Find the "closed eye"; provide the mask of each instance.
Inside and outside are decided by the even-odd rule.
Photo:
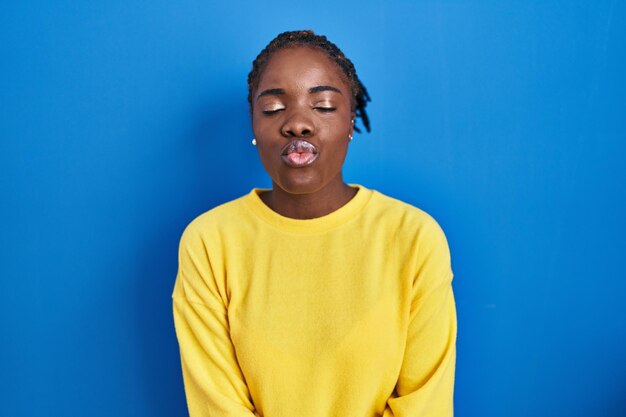
[[[314,109],[319,111],[322,112],[332,112],[336,110],[336,108],[334,107],[315,107]]]
[[[277,113],[285,109],[283,108],[275,108],[277,109],[262,110],[262,113],[265,115],[272,115]]]

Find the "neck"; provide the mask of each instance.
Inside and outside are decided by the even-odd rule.
[[[261,198],[267,206],[276,212],[286,217],[297,219],[309,219],[321,217],[331,213],[342,207],[353,198],[357,190],[344,183],[341,178],[340,181],[328,185],[319,190],[312,193],[302,194],[294,194],[287,192],[274,183],[271,191],[261,194]]]

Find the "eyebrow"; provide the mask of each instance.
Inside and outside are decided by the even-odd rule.
[[[319,85],[321,86],[316,86],[309,89],[309,93],[313,94],[316,93],[324,91],[333,91],[342,94],[341,90],[335,87],[326,85]]]
[[[283,95],[285,94],[285,90],[280,88],[274,88],[270,89],[267,89],[262,92],[257,96],[256,101],[258,101],[261,97],[269,95]]]
[[[341,90],[335,87],[326,85],[321,85],[312,87],[307,91],[311,94],[313,94],[325,91],[332,91],[337,93],[342,94]],[[278,96],[286,94],[284,89],[280,88],[272,88],[263,91],[257,96],[255,101],[258,101],[261,97],[265,96],[272,95]]]

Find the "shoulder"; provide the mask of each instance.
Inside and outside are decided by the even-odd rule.
[[[239,222],[249,214],[244,205],[244,201],[249,195],[245,195],[217,206],[202,213],[191,220],[184,229],[181,238],[181,245],[185,244],[189,244],[214,237],[219,230]]]
[[[413,205],[395,198],[386,195],[378,191],[373,191],[373,205],[381,221],[393,224],[400,228],[400,232],[404,231],[410,234],[437,240],[445,239],[445,234],[436,219],[425,211]]]
[[[448,282],[452,279],[451,260],[447,238],[440,224],[427,212],[410,204],[385,195],[379,192],[375,192],[376,203],[382,214],[381,219],[387,218],[389,227],[395,227],[394,236],[396,244],[407,249],[412,255],[406,260],[412,266],[414,271],[421,271],[419,280],[423,286],[437,285],[438,282]]]
[[[417,269],[425,262],[437,264],[447,269],[450,265],[450,253],[447,238],[441,226],[435,218],[425,211],[410,204],[378,192],[374,191],[373,199],[375,222],[376,227],[392,238],[388,241],[394,242],[395,247],[412,254],[413,262]]]

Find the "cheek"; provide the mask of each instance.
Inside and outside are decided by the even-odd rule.
[[[251,125],[253,133],[255,136],[260,136],[263,129],[263,124],[259,119],[257,115],[253,114],[251,118]]]
[[[278,162],[274,160],[277,158],[272,158],[272,154],[273,154],[272,150],[262,143],[257,142],[257,148],[262,164],[267,168],[272,165],[277,163],[275,162]]]
[[[328,159],[328,167],[332,170],[336,170],[342,166],[346,157],[348,149],[348,139],[343,134],[339,137],[336,137],[334,141],[326,146],[326,150]]]
[[[257,147],[260,143],[262,148],[267,148],[274,147],[280,143],[280,133],[279,135],[280,126],[273,120],[269,120],[265,117],[262,116],[252,122],[252,132],[257,141]]]
[[[251,124],[253,132],[260,135],[272,128],[273,123],[271,119],[262,114],[259,110],[254,110],[251,117]]]

